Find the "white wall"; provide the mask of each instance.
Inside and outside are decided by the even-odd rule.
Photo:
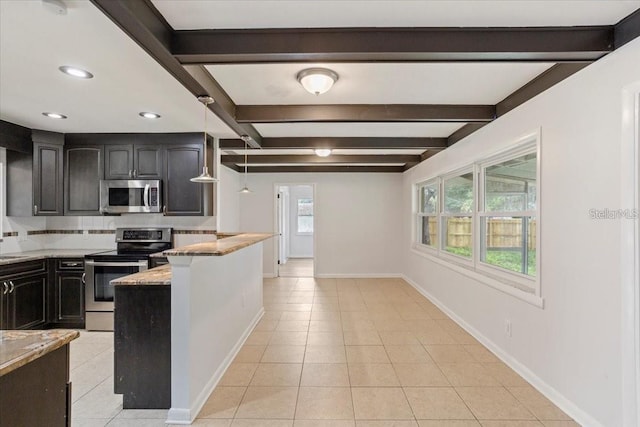
[[[290,247],[289,256],[295,258],[313,258],[313,244],[314,234],[297,234],[297,205],[298,199],[313,199],[313,186],[296,186],[294,185],[290,187],[289,208],[289,218],[292,219],[288,222],[289,226],[288,232]]]
[[[231,232],[240,231],[239,221],[240,195],[238,192],[241,187],[241,175],[237,172],[229,168],[220,165],[218,168],[219,173],[218,176],[219,180],[218,187],[218,231]]]
[[[640,39],[632,42],[559,84],[448,149],[424,162],[403,175],[403,269],[408,278],[433,297],[484,338],[488,344],[503,352],[566,410],[585,425],[621,426],[621,331],[620,220],[591,220],[589,213],[590,208],[620,208],[622,88],[640,80]],[[546,308],[541,309],[489,287],[419,255],[411,250],[411,187],[415,182],[472,162],[493,152],[507,147],[520,137],[539,128],[542,136],[540,221],[541,243],[541,288]],[[512,323],[513,337],[508,340],[503,331],[503,321],[508,318]]]
[[[398,174],[322,173],[290,173],[286,174],[249,174],[248,186],[254,193],[240,196],[240,229],[249,231],[275,232],[274,185],[292,183],[298,184],[315,183],[315,267],[317,276],[383,276],[400,274],[400,254],[401,226],[398,221],[402,211],[402,176]],[[268,276],[274,276],[274,238],[264,242],[264,273]]]

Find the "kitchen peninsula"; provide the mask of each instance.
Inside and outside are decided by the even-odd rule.
[[[170,267],[164,266],[115,280],[115,302],[116,378],[123,378],[118,367],[119,351],[118,340],[133,340],[136,326],[129,320],[126,333],[121,333],[118,326],[120,314],[132,311],[119,308],[120,304],[134,304],[135,297],[144,298],[144,294],[153,295],[154,305],[164,306],[164,309],[147,305],[138,311],[150,310],[142,316],[136,314],[135,321],[154,323],[154,330],[148,333],[155,337],[149,345],[170,347],[170,356],[151,364],[146,360],[148,366],[158,365],[165,377],[170,373],[170,380],[155,390],[170,387],[170,407],[167,423],[188,424],[192,422],[246,338],[263,315],[262,280],[262,242],[273,235],[269,233],[240,233],[214,241],[199,243],[162,252],[170,261]],[[127,388],[131,386],[143,389],[148,386],[142,381],[124,379],[124,383],[115,385],[117,392],[124,394],[125,407],[127,400]],[[158,375],[148,372],[145,378],[162,382]],[[157,401],[163,397],[150,396],[157,408]],[[141,361],[146,359],[131,355],[130,359]],[[167,340],[167,325],[170,325],[170,340]],[[128,363],[121,358],[123,367]],[[130,393],[139,399],[140,394]],[[119,347],[125,349],[127,344]]]
[[[0,404],[0,427],[33,425],[66,426],[70,421],[69,348],[69,343],[80,335],[77,331],[63,330],[39,330],[21,331],[0,331]]]

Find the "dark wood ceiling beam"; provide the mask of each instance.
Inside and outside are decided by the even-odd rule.
[[[614,44],[616,49],[640,36],[640,9],[637,10],[623,19],[614,26]]]
[[[299,62],[461,61],[530,61],[557,62],[595,60],[614,49],[613,26],[591,26],[587,27],[456,28],[353,28],[271,29],[189,30],[175,31],[172,43],[172,52],[179,61],[185,64]]]
[[[153,58],[180,83],[196,97],[202,95],[208,95],[214,98],[215,102],[209,105],[209,109],[215,113],[226,125],[239,135],[250,135],[258,145],[261,138],[259,133],[249,124],[240,124],[234,119],[235,113],[235,105],[231,99],[203,67],[192,67],[188,70],[170,53],[170,45],[175,32],[149,0],[132,1],[114,0],[91,0],[91,2]]]
[[[391,155],[333,155],[326,157],[321,157],[314,155],[251,155],[247,156],[247,164],[264,164],[295,163],[329,164],[350,163],[402,163],[402,164],[414,162],[416,163],[420,162],[420,155]],[[221,155],[221,163],[226,164],[245,164],[245,156],[241,155]]]
[[[487,124],[488,123],[469,123],[459,129],[453,133],[448,137],[448,145],[450,146],[454,144],[473,133]]]
[[[447,148],[447,138],[425,137],[280,137],[276,138],[262,138],[261,149],[314,149],[319,148],[342,149],[441,149]],[[220,148],[228,150],[244,149],[244,142],[240,139],[220,139],[219,144]]]
[[[404,166],[327,166],[323,165],[317,166],[308,166],[275,166],[253,167],[248,167],[248,173],[326,173],[402,173],[404,170]],[[245,171],[242,167],[240,170]],[[250,182],[248,187],[251,187]]]
[[[455,105],[381,104],[338,104],[334,105],[237,105],[236,120],[240,123],[285,123],[308,122],[488,122],[494,119],[496,114],[494,105]]]
[[[499,117],[543,92],[563,80],[586,67],[591,62],[584,62],[582,63],[567,63],[557,64],[542,73],[525,85],[518,89],[496,105],[496,116]]]

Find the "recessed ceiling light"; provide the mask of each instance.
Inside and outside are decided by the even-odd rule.
[[[62,72],[73,77],[85,79],[90,79],[94,77],[93,74],[85,70],[76,67],[70,66],[65,66],[67,65],[63,66],[60,66],[59,69]]]
[[[47,117],[55,119],[67,119],[67,116],[58,113],[48,112],[43,112],[42,114]]]
[[[151,112],[140,112],[139,115],[144,118],[149,119],[157,119],[161,117],[159,114]]]
[[[332,150],[330,149],[316,149],[315,152],[317,156],[322,157],[327,157],[331,154]]]

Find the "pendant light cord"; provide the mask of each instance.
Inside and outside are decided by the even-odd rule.
[[[205,168],[207,165],[207,106],[207,102],[203,102],[204,108],[204,162]]]

